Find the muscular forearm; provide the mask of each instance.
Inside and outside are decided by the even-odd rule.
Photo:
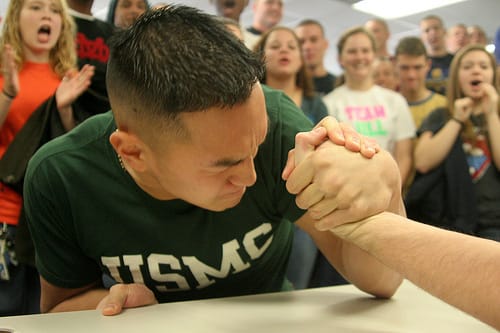
[[[331,230],[338,236],[355,244],[377,258],[387,266],[399,272],[406,278],[432,294],[489,324],[500,330],[500,318],[497,313],[500,305],[500,290],[497,285],[500,280],[500,247],[498,243],[436,228],[409,220],[397,215],[389,213],[382,213],[357,223],[343,225]]]
[[[342,261],[353,263],[349,265],[343,265],[343,273],[348,280],[361,290],[378,297],[389,298],[394,294],[401,283],[403,279],[401,275],[392,269],[383,264],[373,256],[360,248],[344,240],[342,247]]]
[[[95,309],[101,300],[108,295],[109,291],[106,289],[92,289],[87,291],[71,297],[66,299],[51,308],[48,304],[44,304],[44,298],[42,292],[42,304],[41,308],[42,312],[65,312],[70,311],[91,310]]]

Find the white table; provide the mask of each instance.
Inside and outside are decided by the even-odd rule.
[[[470,333],[497,332],[494,329],[422,291],[406,280],[392,300],[381,300],[373,298],[350,285],[278,293],[163,304],[127,310],[118,316],[104,317],[96,310],[50,314],[9,317],[0,317],[0,327],[13,329],[17,333],[30,333],[41,332],[45,333],[134,332],[229,332],[242,333],[289,332],[314,333],[318,332],[339,333],[391,332],[420,333],[437,332]]]

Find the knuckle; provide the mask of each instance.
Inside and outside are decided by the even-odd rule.
[[[309,207],[306,200],[303,195],[297,195],[295,201],[296,203],[299,208],[303,209],[307,209]]]

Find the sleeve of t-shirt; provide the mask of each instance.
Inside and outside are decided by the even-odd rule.
[[[329,115],[326,105],[320,97],[316,96],[315,99],[316,103],[315,104],[316,107],[315,108],[317,111],[317,116],[318,122]]]
[[[289,193],[286,188],[286,182],[282,179],[281,175],[286,163],[289,151],[295,147],[295,137],[297,133],[312,130],[312,124],[302,111],[295,103],[282,93],[274,91],[266,93],[266,101],[269,118],[269,131],[265,142],[259,152],[259,159],[269,159],[259,161],[265,166],[262,176],[269,189],[272,194],[274,210],[282,217],[290,221],[294,222],[304,214],[304,210],[298,208],[295,202],[295,195]]]
[[[410,138],[414,138],[416,135],[416,130],[414,122],[408,105],[406,101],[399,93],[396,97],[396,110],[398,110],[398,117],[396,129],[397,129],[397,133],[396,140],[398,141]]]
[[[69,208],[71,204],[66,200],[65,189],[61,180],[58,175],[56,163],[52,163],[43,158],[44,151],[43,146],[29,163],[24,184],[24,206],[29,229],[35,246],[36,254],[36,266],[42,277],[50,283],[59,287],[68,288],[75,288],[87,285],[100,279],[101,275],[98,265],[84,254],[78,245],[79,241],[72,224],[72,219]]]
[[[438,108],[430,113],[427,117],[423,120],[421,125],[417,132],[418,137],[423,133],[429,131],[435,133],[444,125],[446,117],[447,112],[447,108]]]

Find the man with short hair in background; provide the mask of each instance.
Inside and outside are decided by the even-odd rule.
[[[460,23],[455,25],[454,25],[448,29],[446,37],[447,48],[448,52],[455,55],[458,51],[469,43],[469,35],[467,29],[467,25]]]
[[[423,42],[417,37],[406,37],[401,39],[396,47],[395,58],[396,69],[399,77],[399,92],[404,96],[408,103],[417,129],[423,120],[430,112],[439,107],[443,107],[447,105],[446,98],[442,95],[431,90],[426,87],[426,78],[431,66],[431,61],[428,56]]]
[[[387,58],[391,59],[392,57],[388,50],[388,41],[390,37],[390,33],[388,25],[386,21],[382,19],[378,18],[374,18],[367,21],[364,25],[365,28],[372,33],[375,39],[376,45],[376,56],[382,58]]]
[[[446,46],[446,31],[442,19],[438,16],[434,15],[430,15],[423,18],[420,22],[421,38],[426,48],[427,53],[431,61],[431,67],[429,72],[428,72],[426,85],[430,89],[441,94],[445,95],[448,75],[450,65],[453,58],[453,55],[448,52]]]
[[[250,33],[245,39],[245,43],[249,49],[253,49],[253,47],[262,34],[279,24],[283,15],[283,0],[254,0],[252,7],[253,13],[253,18],[252,25],[245,30]]]
[[[329,43],[325,36],[324,29],[320,22],[312,19],[307,19],[302,21],[296,26],[295,31],[299,39],[302,46],[303,54],[307,69],[313,78],[315,91],[321,95],[326,95],[334,89],[336,79],[335,75],[327,71],[324,64],[324,58],[329,46]]]

